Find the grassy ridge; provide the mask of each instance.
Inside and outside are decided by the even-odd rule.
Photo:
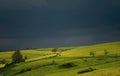
[[[77,56],[75,57],[84,56],[89,56],[89,52],[91,51],[95,51],[96,53],[96,55],[103,55],[104,54],[104,50],[106,50],[110,53],[108,54],[120,54],[120,42],[111,42],[113,43],[108,43],[100,44],[96,45],[88,46],[77,47],[69,51],[64,52],[62,55],[63,56],[69,57],[73,57]]]
[[[59,48],[59,51],[62,51],[61,56],[57,57],[52,57],[56,54],[54,54],[51,52],[52,48],[44,48],[38,49],[26,50],[22,50],[22,54],[25,56],[26,55],[28,56],[28,60],[25,62],[18,64],[13,65],[5,68],[4,69],[0,69],[0,76],[3,76],[3,73],[7,74],[7,76],[109,76],[119,76],[120,68],[119,69],[120,65],[120,42],[111,42],[113,43],[108,43],[100,44],[89,46],[71,47],[63,48]],[[11,55],[13,54],[13,50],[12,52],[0,52],[0,60],[5,59],[7,59],[9,62],[11,59]],[[78,71],[81,71],[86,69],[90,67],[98,69],[92,72],[88,72],[83,74],[77,74]],[[71,63],[77,66],[74,66],[69,68],[63,67],[60,66],[68,63]],[[90,51],[94,51],[96,52],[95,57],[92,57],[89,55]],[[110,55],[104,56],[104,50],[108,50],[109,54]],[[25,70],[30,69],[32,70],[27,71]],[[55,63],[53,64],[52,65],[54,59]],[[1,66],[3,66],[3,64],[0,65]],[[23,70],[25,71],[22,71]],[[113,70],[115,71],[112,71]]]
[[[26,50],[21,50],[21,52],[23,56],[27,55],[28,59],[40,57],[45,55],[51,53],[51,49],[53,48],[43,48],[45,49],[40,49]],[[11,57],[14,52],[15,51],[11,51],[9,52],[0,52],[0,60],[5,59],[9,62],[11,61]]]
[[[120,65],[118,65],[118,64],[120,64],[120,61],[119,62],[112,62],[112,63],[108,63],[108,64],[102,64],[102,65],[98,65],[98,66],[90,66],[98,69],[92,72],[88,72],[83,74],[77,74],[78,71],[82,70],[87,68],[82,68],[82,69],[81,68],[78,68],[78,69],[72,69],[72,70],[68,70],[68,71],[56,72],[56,73],[49,74],[45,76],[119,76],[120,75]],[[116,65],[117,64],[117,65]]]

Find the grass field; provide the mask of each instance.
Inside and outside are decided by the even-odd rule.
[[[0,76],[37,76],[120,76],[120,42],[109,42],[111,43],[106,43],[93,45],[87,46],[83,46],[69,47],[59,48],[58,51],[58,53],[62,54],[59,56],[55,56],[56,54],[51,52],[51,50],[54,48],[43,48],[37,49],[21,50],[21,52],[23,55],[23,56],[27,55],[28,57],[28,59],[24,62],[17,64],[13,64],[9,66],[5,67],[3,66],[5,65],[0,63],[1,70],[0,68]],[[0,61],[4,59],[6,59],[6,62],[9,63],[11,62],[11,57],[14,51],[11,51],[7,52],[0,52]],[[95,53],[94,57],[89,55],[91,51],[92,51],[96,52]],[[106,55],[104,55],[104,50],[108,50],[108,54]],[[80,73],[80,74],[77,73],[81,72]],[[54,65],[53,63],[54,60]],[[92,67],[92,71],[91,69]]]

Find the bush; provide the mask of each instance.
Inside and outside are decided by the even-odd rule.
[[[31,68],[27,68],[26,71],[31,71],[32,69]]]
[[[89,55],[94,57],[95,56],[95,52],[93,51],[92,51],[89,53],[91,54]]]
[[[22,73],[26,71],[23,69],[18,73]]]
[[[69,68],[77,66],[75,63],[71,62],[67,63],[60,65],[60,68]]]
[[[5,65],[5,69],[6,67],[15,66],[14,63],[6,63]]]
[[[51,52],[56,53],[58,50],[58,48],[55,48],[51,50],[53,51]]]
[[[108,55],[109,52],[106,50],[104,50],[104,55]]]
[[[28,68],[26,69],[19,70],[21,71],[16,74],[22,73],[33,70],[30,68]]]
[[[97,58],[97,60],[104,60],[104,58]]]
[[[24,60],[28,59],[27,55],[25,55],[24,59],[26,59]]]
[[[55,60],[52,60],[51,66],[52,65],[56,64],[55,63]]]
[[[97,69],[90,68],[89,68],[82,70],[76,73],[79,74],[80,74],[93,71]]]

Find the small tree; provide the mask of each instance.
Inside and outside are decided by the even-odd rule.
[[[58,50],[58,48],[55,48],[51,50],[53,51],[51,52],[56,53]]]
[[[106,50],[104,50],[104,55],[108,55],[109,52]]]
[[[55,64],[55,60],[52,60],[52,63],[50,64],[54,65]]]
[[[25,55],[24,59],[26,59],[24,60],[28,59],[27,55]]]
[[[91,51],[90,54],[90,56],[95,56],[95,52],[93,51]]]
[[[24,61],[22,60],[24,60],[22,55],[20,51],[18,49],[17,52],[16,50],[12,56],[12,62],[15,63],[19,63]]]

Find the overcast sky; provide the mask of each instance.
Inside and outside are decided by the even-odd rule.
[[[99,43],[115,41],[120,41],[120,0],[0,0],[0,50],[1,50],[21,49],[31,47],[35,48],[40,47],[57,47],[72,46],[85,45]]]

